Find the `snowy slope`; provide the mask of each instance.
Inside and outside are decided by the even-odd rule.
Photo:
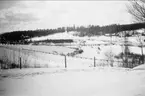
[[[134,68],[132,69],[134,70],[145,70],[145,64],[143,64],[138,66]]]
[[[62,33],[59,33],[46,36],[38,37],[31,38],[32,42],[33,41],[45,40],[50,39],[78,39],[78,37],[77,36],[73,36],[70,32],[70,34],[65,32]]]
[[[145,71],[139,71],[141,72],[135,71],[129,71],[121,69],[120,69],[100,68],[102,69],[98,69],[92,70],[94,69],[74,70],[57,70],[55,69],[50,71],[49,69],[45,69],[45,70],[49,70],[48,73],[44,74],[43,73],[41,74],[25,76],[26,75],[10,78],[2,78],[0,81],[0,95],[3,96],[145,96],[145,81],[144,83],[145,77]]]

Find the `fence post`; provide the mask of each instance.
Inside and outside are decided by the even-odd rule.
[[[2,63],[0,63],[0,71],[2,68]]]
[[[21,56],[19,59],[20,63],[20,70],[22,67],[21,60]]]
[[[67,68],[67,64],[66,55],[64,55],[65,59],[65,68]]]
[[[94,55],[94,67],[96,67],[96,60]]]

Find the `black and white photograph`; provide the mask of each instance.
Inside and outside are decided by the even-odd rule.
[[[145,96],[145,0],[0,0],[0,96]]]

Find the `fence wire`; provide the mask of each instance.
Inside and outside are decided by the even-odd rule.
[[[0,48],[4,48],[1,50],[5,50],[7,51],[2,54],[6,56],[5,59],[7,59],[8,62],[9,60],[9,64],[5,65],[6,66],[8,67],[12,65],[10,64],[15,64],[18,65],[19,68],[21,63],[23,65],[21,66],[25,68],[30,67],[46,67],[50,68],[54,67],[65,68],[67,63],[67,68],[73,68],[80,67],[78,68],[87,67],[106,66],[110,66],[110,63],[117,63],[117,65],[122,64],[122,61],[114,60],[113,61],[104,59],[99,59],[95,57],[96,58],[92,57],[92,58],[78,56],[74,56],[63,54],[51,52],[47,52],[43,51],[29,49],[23,48],[16,48],[8,46],[0,46]],[[5,58],[0,57],[1,60],[2,58],[2,60]],[[11,56],[10,57],[6,57],[9,56],[9,55],[11,54]],[[3,67],[2,63],[1,66],[2,67]],[[66,57],[66,61],[65,59]],[[4,61],[6,62],[6,60]]]

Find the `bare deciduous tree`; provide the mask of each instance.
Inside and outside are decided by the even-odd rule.
[[[128,11],[133,17],[135,21],[136,22],[140,22],[138,23],[145,22],[145,1],[141,0],[132,0],[131,2],[130,0],[130,4],[132,4],[127,6],[128,10]]]
[[[144,23],[145,23],[145,1],[143,0],[134,0],[129,2],[132,4],[129,6],[128,7],[128,11],[133,17],[135,21],[135,22]],[[143,42],[141,41],[143,41],[141,37],[143,36],[137,36],[138,38],[139,43],[141,48],[142,58],[142,63],[144,63],[144,59],[143,46]]]
[[[141,49],[142,58],[141,59],[143,64],[144,62],[144,53],[143,49],[144,43],[144,38],[141,34],[137,34],[137,40],[139,44],[139,46]]]

